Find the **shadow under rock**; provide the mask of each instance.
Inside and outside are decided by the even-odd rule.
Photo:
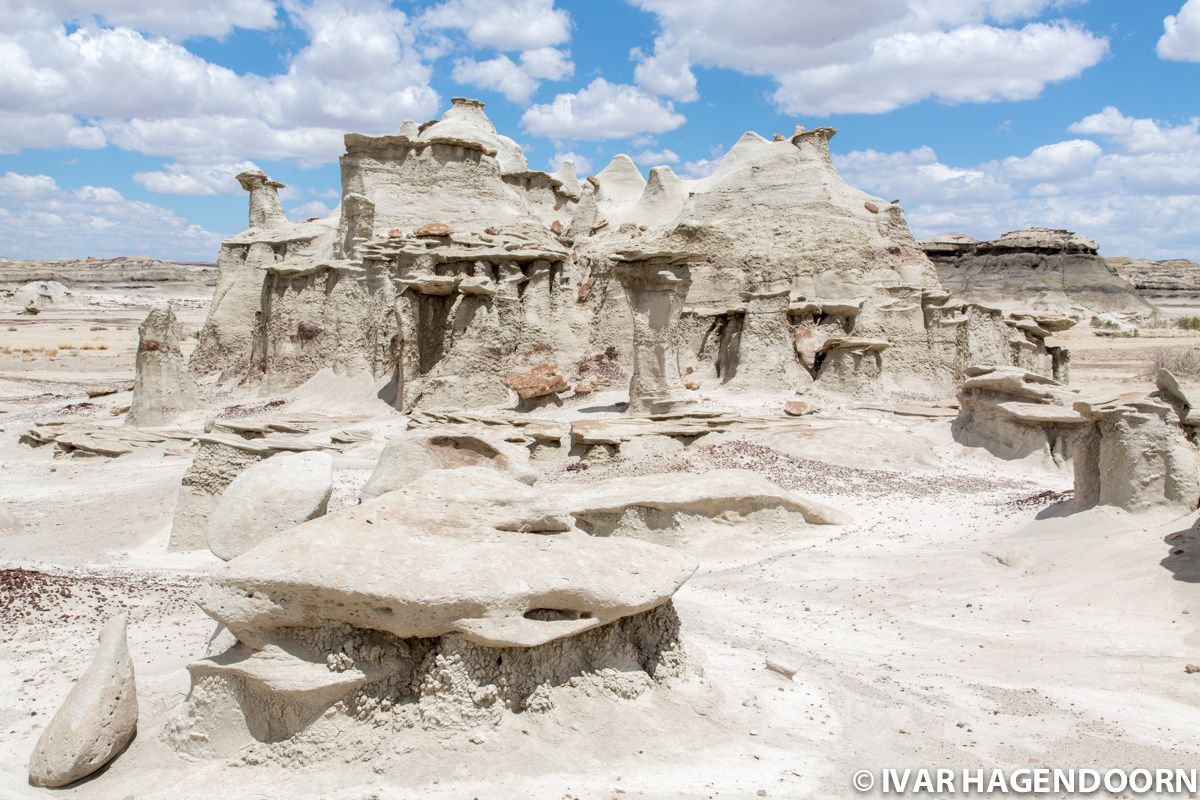
[[[1192,583],[1200,583],[1200,519],[1190,527],[1181,531],[1174,532],[1164,537],[1164,542],[1170,546],[1170,552],[1159,564],[1171,572],[1175,580]]]

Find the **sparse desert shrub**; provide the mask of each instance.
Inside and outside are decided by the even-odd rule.
[[[1117,323],[1110,320],[1105,320],[1098,317],[1092,317],[1090,324],[1091,328],[1096,328],[1108,330],[1118,330],[1122,327]]]
[[[1178,377],[1195,378],[1200,377],[1200,348],[1190,348],[1186,349],[1170,349],[1157,351],[1154,355],[1149,369],[1143,377],[1152,378],[1156,376],[1159,369],[1167,369]]]
[[[54,347],[44,347],[41,352],[45,355],[51,358],[57,357],[58,353],[58,349]]]
[[[77,349],[77,345],[70,343],[63,343],[59,342],[57,346],[58,350],[70,350]]]
[[[1176,327],[1186,330],[1196,331],[1200,331],[1200,317],[1194,316],[1189,317],[1183,317],[1176,320],[1175,323]]]
[[[13,352],[13,347],[5,345],[0,352],[6,355],[11,355]]]

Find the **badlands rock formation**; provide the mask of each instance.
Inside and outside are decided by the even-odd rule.
[[[172,423],[181,415],[200,407],[199,392],[194,379],[187,369],[180,347],[184,331],[169,306],[158,306],[153,309],[139,327],[139,341],[135,367],[135,380],[131,407],[125,424],[143,427],[160,426]]]
[[[1162,310],[1191,316],[1200,315],[1200,264],[1184,259],[1153,261],[1146,259],[1133,259],[1126,257],[1113,257],[1106,260],[1108,266],[1134,287],[1142,299]]]
[[[1007,459],[1022,458],[1034,453],[1044,453],[1060,464],[1071,458],[1073,438],[1088,420],[1072,407],[1079,397],[1051,378],[1015,368],[981,366],[969,368],[959,394],[960,410],[952,428],[956,440],[966,445],[983,447],[996,456]]]
[[[279,212],[278,183],[259,172],[239,176],[251,199],[250,228],[222,245],[215,302],[190,365],[192,372],[253,381],[271,393],[299,385],[322,369],[372,378],[396,408],[468,408],[531,401],[514,397],[504,378],[553,360],[567,383],[580,383],[582,365],[604,352],[615,355],[627,376],[637,372],[630,414],[675,407],[687,401],[681,374],[694,387],[791,393],[814,386],[836,390],[879,389],[949,394],[967,365],[984,361],[1052,374],[1056,357],[1037,337],[1007,325],[1002,311],[950,299],[922,248],[912,239],[900,207],[853,189],[837,175],[827,148],[834,130],[797,128],[791,137],[743,136],[708,179],[684,182],[667,167],[655,168],[647,181],[625,155],[582,184],[567,165],[553,175],[529,169],[519,147],[494,129],[478,101],[459,98],[440,120],[378,137],[348,134],[342,162],[342,203],[330,219],[291,224]],[[647,275],[674,271],[673,291],[633,292],[636,263],[665,265]]]
[[[134,736],[137,726],[138,708],[133,668],[126,644],[126,617],[116,616],[109,620],[101,630],[97,652],[91,664],[74,686],[39,738],[29,763],[29,780],[34,786],[59,787],[73,783],[96,772],[122,751]]]
[[[61,303],[71,295],[70,290],[60,282],[54,281],[39,280],[28,283],[21,287],[14,293],[13,300],[15,304],[23,309],[26,314],[36,315],[46,308]]]
[[[922,246],[936,266],[942,285],[964,299],[1010,309],[1062,313],[1067,310],[1079,318],[1102,313],[1149,315],[1152,309],[1098,254],[1098,246],[1094,241],[1066,230],[1029,228],[1007,233],[993,241],[978,242],[966,234],[952,233],[923,242]]]
[[[359,722],[382,736],[399,727],[467,728],[498,723],[504,714],[547,708],[553,687],[571,680],[595,680],[597,689],[628,695],[679,673],[683,665],[671,596],[697,567],[688,557],[662,546],[625,537],[593,537],[574,527],[569,516],[554,514],[539,493],[496,470],[478,466],[432,472],[405,487],[280,533],[227,563],[200,601],[203,609],[236,637],[226,650],[190,665],[192,691],[168,734],[179,748],[202,755],[224,755],[253,741],[324,740]],[[343,723],[332,726],[317,724],[331,707]]]

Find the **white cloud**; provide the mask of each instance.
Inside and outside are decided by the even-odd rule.
[[[61,188],[50,176],[9,173],[0,176],[0,253],[17,258],[59,258],[67,256],[108,256],[144,254],[167,258],[211,259],[216,252],[222,237],[197,225],[189,224],[171,211],[149,203],[127,200],[111,187],[86,186],[72,190]]]
[[[453,79],[458,82],[501,93],[511,102],[526,104],[540,84],[540,79],[561,80],[573,73],[574,67],[567,54],[554,48],[547,47],[524,52],[519,65],[503,54],[485,61],[463,58],[456,60],[452,72]]]
[[[556,152],[551,158],[549,162],[548,167],[551,172],[555,171],[561,166],[563,162],[569,160],[574,162],[576,172],[577,176],[584,176],[592,174],[593,164],[590,158],[573,152]]]
[[[681,177],[688,179],[698,179],[710,176],[720,164],[722,159],[718,157],[707,159],[701,159],[685,162],[680,171]]]
[[[1036,98],[1047,83],[1068,79],[1100,60],[1107,53],[1107,40],[1068,22],[1034,23],[1019,28],[1007,26],[1018,20],[1035,17],[1049,9],[1071,4],[1066,0],[880,0],[808,0],[801,14],[791,5],[770,0],[744,0],[738,4],[716,0],[633,0],[638,6],[657,15],[661,32],[651,57],[636,52],[638,85],[670,97],[692,99],[695,89],[692,66],[720,67],[772,78],[779,84],[773,99],[786,113],[884,112],[929,98],[955,103]]]
[[[160,0],[150,3],[139,0],[41,0],[35,7],[30,3],[21,21],[27,25],[35,18],[52,18],[86,26],[99,24],[132,28],[144,32],[179,37],[203,36],[222,37],[235,28],[268,29],[276,26],[276,6],[271,0]]]
[[[242,190],[235,178],[239,173],[259,168],[253,162],[243,161],[232,163],[202,164],[184,164],[176,163],[166,164],[163,170],[134,173],[133,179],[148,190],[157,193],[197,196],[209,196],[219,194],[241,194]]]
[[[1038,147],[1027,155],[965,167],[943,164],[929,147],[894,153],[859,151],[834,157],[839,169],[850,183],[889,198],[900,197],[915,235],[922,238],[953,230],[964,230],[980,238],[990,238],[1009,230],[1032,225],[1068,228],[1097,239],[1105,253],[1163,258],[1196,256],[1195,220],[1200,217],[1200,121],[1170,127],[1150,120],[1126,117],[1113,107],[1069,126],[1073,133],[1091,132],[1105,139],[1105,146],[1088,139],[1071,139]]]
[[[21,198],[33,198],[49,196],[59,190],[56,181],[48,175],[28,175],[7,171],[0,179],[0,197]]]
[[[676,112],[670,102],[664,102],[631,85],[610,83],[602,78],[595,78],[591,83],[577,92],[558,94],[551,103],[535,105],[526,110],[522,117],[522,125],[529,133],[559,139],[583,140],[625,138],[640,133],[662,133],[678,127],[685,122],[684,116]]]
[[[673,151],[665,148],[657,151],[651,150],[644,150],[632,156],[633,160],[638,164],[644,166],[654,166],[679,163],[681,158]]]
[[[295,221],[303,221],[313,218],[325,218],[331,213],[331,209],[324,203],[314,200],[288,209],[287,213],[289,218]]]
[[[1152,119],[1126,117],[1116,107],[1108,106],[1099,113],[1087,117],[1069,126],[1068,130],[1073,133],[1101,136],[1108,139],[1113,149],[1131,153],[1176,152],[1193,149],[1200,145],[1200,118],[1193,118],[1189,123],[1173,127],[1161,125]]]
[[[1031,181],[1047,181],[1068,180],[1092,173],[1103,150],[1094,141],[1075,139],[1038,147],[1025,157],[1012,157],[1004,160],[1003,165],[1005,173],[1018,180]]]
[[[486,61],[478,61],[468,58],[458,59],[455,63],[452,72],[453,79],[458,82],[501,93],[511,102],[522,103],[527,102],[537,88],[538,82],[526,73],[506,55],[501,55]]]
[[[686,102],[698,99],[697,84],[696,78],[689,65],[687,49],[677,46],[670,35],[656,37],[653,53],[648,55],[636,48],[630,55],[638,62],[635,68],[635,80],[638,85],[649,92]]]
[[[503,51],[528,50],[562,44],[570,38],[571,20],[566,11],[554,8],[554,0],[450,0],[425,11],[419,19],[422,25],[435,29],[455,29],[463,31],[470,43]]]
[[[804,69],[781,76],[775,99],[787,113],[884,113],[931,97],[946,102],[971,102],[1028,100],[1037,97],[1047,84],[1073,77],[1099,61],[1107,53],[1107,42],[1070,23],[1034,23],[1018,30],[971,24],[946,32],[899,33],[876,40],[862,60]]]
[[[0,153],[14,153],[26,148],[46,148],[69,147],[84,149],[96,149],[104,147],[107,141],[103,131],[95,125],[81,123],[70,114],[54,113],[45,114],[27,113],[13,113],[0,111]]]
[[[1178,14],[1164,17],[1164,33],[1158,41],[1156,51],[1161,58],[1176,61],[1200,61],[1200,0],[1186,0]]]
[[[5,119],[17,125],[0,125],[0,151],[39,146],[102,146],[106,141],[139,152],[213,162],[291,156],[330,161],[337,157],[342,133],[348,129],[377,134],[395,129],[397,119],[432,117],[440,102],[430,84],[431,70],[417,55],[414,30],[407,16],[381,0],[360,0],[348,6],[329,0],[289,0],[284,6],[294,25],[306,33],[309,42],[291,57],[286,73],[268,77],[241,75],[193,54],[176,42],[125,28],[80,27],[68,33],[57,18],[43,11],[18,17],[19,24],[0,30],[0,105]]]
[[[524,51],[520,58],[522,70],[528,75],[533,78],[557,81],[569,78],[574,72],[574,65],[567,51],[551,47],[543,47]]]

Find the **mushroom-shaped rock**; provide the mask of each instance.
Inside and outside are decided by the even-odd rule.
[[[510,532],[494,527],[486,509],[441,501],[417,502],[411,492],[400,490],[313,520],[272,538],[220,567],[199,605],[211,616],[226,625],[239,641],[256,650],[268,645],[278,629],[343,623],[407,638],[459,633],[470,642],[489,647],[533,647],[664,605],[697,566],[687,556],[661,546],[624,537],[593,537],[577,530],[554,534]],[[486,569],[467,568],[463,565],[487,565]]]
[[[220,558],[228,560],[244,552],[273,535],[325,513],[332,489],[334,460],[328,452],[284,452],[273,455],[251,466],[236,477],[225,490],[209,520],[207,535],[209,549]]]
[[[100,634],[97,652],[91,664],[74,686],[39,738],[30,759],[29,780],[35,786],[62,787],[91,775],[110,761],[124,749],[136,732],[138,711],[134,673],[126,642],[126,618],[122,615],[111,618],[104,626]]]
[[[182,327],[169,306],[154,307],[139,327],[139,342],[135,363],[135,379],[130,410],[126,420],[128,426],[155,426],[171,424],[180,414],[197,409],[200,404],[199,393],[196,383],[187,369],[180,346],[183,339]]]
[[[249,170],[239,174],[236,178],[243,189],[249,192],[249,224],[251,228],[273,228],[286,223],[287,219],[278,194],[279,189],[286,188],[283,183],[270,179],[266,173],[260,170]]]
[[[381,453],[376,468],[361,491],[360,497],[365,501],[408,486],[427,473],[470,466],[486,467],[503,472],[524,483],[533,484],[538,474],[528,466],[530,452],[526,448],[480,431],[450,427],[433,430],[407,431],[390,438]]]
[[[512,139],[499,133],[484,111],[484,102],[475,99],[456,97],[451,99],[452,107],[445,112],[440,120],[421,131],[420,138],[424,140],[446,139],[476,142],[493,152],[504,173],[528,171],[528,163],[519,145]]]

